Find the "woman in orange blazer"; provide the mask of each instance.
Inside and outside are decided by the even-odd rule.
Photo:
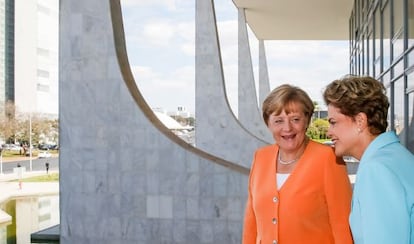
[[[248,197],[245,214],[243,232],[243,244],[265,243],[270,244],[324,244],[337,243],[344,244],[353,243],[348,221],[352,190],[344,162],[336,157],[332,147],[309,140],[306,135],[306,131],[312,117],[314,106],[308,95],[300,88],[288,85],[282,85],[271,92],[263,103],[263,118],[277,143],[258,149],[255,153],[249,179]]]

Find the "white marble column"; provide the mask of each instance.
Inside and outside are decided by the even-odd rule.
[[[271,134],[265,125],[258,104],[257,94],[250,48],[249,40],[244,9],[238,9],[238,118],[241,124],[253,134],[265,141],[272,143],[273,141]]]

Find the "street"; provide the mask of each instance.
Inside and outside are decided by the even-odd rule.
[[[52,157],[48,158],[32,158],[32,171],[37,171],[46,170],[45,163],[49,161],[49,171],[53,171],[58,170],[59,158],[57,157]],[[19,160],[13,161],[5,161],[3,158],[2,166],[3,174],[8,174],[13,173],[13,168],[17,167],[18,162],[21,166],[26,168],[26,172],[30,172],[30,159],[28,156],[27,158],[23,158]]]

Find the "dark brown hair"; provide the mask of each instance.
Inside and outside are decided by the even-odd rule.
[[[332,105],[340,110],[341,113],[347,116],[354,118],[360,112],[365,113],[367,117],[367,121],[370,131],[373,135],[377,135],[383,132],[385,132],[388,125],[387,120],[387,116],[389,105],[389,103],[384,85],[380,82],[373,78],[368,76],[345,76],[344,78],[332,81],[326,88],[323,94],[324,100],[327,105]]]

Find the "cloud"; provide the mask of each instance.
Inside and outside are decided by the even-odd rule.
[[[299,86],[309,93],[312,99],[318,101],[322,101],[322,90],[329,82],[339,77],[348,72],[348,49],[347,42],[327,41],[278,41],[266,43],[266,48],[268,60],[270,84],[271,82],[271,89],[283,83],[290,83]]]
[[[166,8],[170,10],[174,10],[177,9],[176,2],[178,1],[170,0],[121,0],[121,2],[122,6],[127,7],[153,7],[157,8],[162,7]]]
[[[168,111],[175,111],[178,106],[186,107],[189,112],[194,111],[195,103],[195,80],[194,67],[190,66],[184,66],[175,70],[170,73],[166,72],[156,72],[152,67],[137,66],[133,66],[132,69],[137,85],[141,93],[149,105],[154,108],[162,108]]]
[[[185,106],[189,111],[194,112],[195,104],[195,36],[194,1],[182,0],[171,1],[163,0],[150,1],[122,0],[124,11],[124,18],[128,53],[137,84],[148,103],[153,107],[161,107],[169,111],[174,111],[179,106]],[[284,83],[291,83],[299,86],[309,93],[313,100],[320,101],[323,87],[330,81],[348,73],[348,42],[328,41],[265,41],[266,54],[271,88]],[[226,84],[226,92],[231,106],[237,114],[238,46],[238,35],[237,10],[232,3],[224,3],[216,1],[217,23],[224,76]],[[258,43],[252,31],[248,27],[253,68],[255,73],[256,85],[258,82]]]
[[[172,41],[172,39],[175,35],[174,25],[172,25],[166,21],[160,21],[153,22],[145,25],[143,29],[143,38],[144,38],[150,43],[155,46],[168,46]]]

